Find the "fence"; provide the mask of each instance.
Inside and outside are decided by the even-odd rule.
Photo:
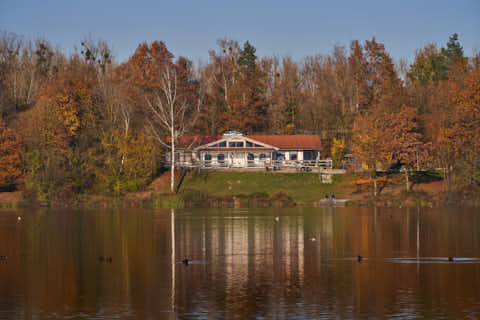
[[[228,163],[227,160],[208,160],[196,161],[198,160],[190,161],[175,161],[175,166],[179,168],[199,168],[203,169],[228,168],[270,168],[277,169],[288,168],[307,169],[320,168],[329,169],[333,168],[333,163],[331,159],[319,160],[273,160],[267,159],[265,160],[246,160],[245,162],[237,164]],[[164,166],[170,166],[170,162],[168,160]]]

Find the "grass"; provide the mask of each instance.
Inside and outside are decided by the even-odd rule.
[[[317,201],[322,198],[327,194],[335,193],[336,197],[340,198],[345,195],[350,193],[346,188],[351,188],[348,182],[354,177],[343,175],[334,175],[332,184],[324,184],[320,183],[318,175],[314,173],[279,173],[257,172],[209,172],[193,173],[193,172],[186,175],[179,191],[180,194],[185,193],[197,192],[204,195],[221,197],[226,196],[254,197],[259,195],[272,197],[279,192],[284,192],[296,202],[303,202],[307,203]]]
[[[0,202],[0,208],[3,209],[17,209],[23,206],[22,202],[3,202],[5,203]]]

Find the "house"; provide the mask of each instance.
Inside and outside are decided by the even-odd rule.
[[[321,141],[318,135],[244,135],[238,132],[230,131],[221,136],[185,137],[178,142],[175,165],[179,167],[222,168],[264,168],[299,167],[304,169],[308,167],[323,166],[331,167],[331,160],[320,160]],[[167,153],[167,162],[170,162],[170,155]]]

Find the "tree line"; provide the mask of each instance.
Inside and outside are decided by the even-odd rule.
[[[28,41],[13,33],[1,32],[0,40],[0,187],[6,189],[21,185],[41,198],[65,197],[80,193],[119,193],[138,190],[149,184],[161,169],[167,136],[174,140],[182,135],[216,135],[233,129],[244,133],[287,134],[319,134],[322,140],[322,157],[332,157],[338,167],[349,152],[361,160],[374,176],[377,169],[401,164],[408,170],[442,168],[448,188],[465,191],[480,186],[480,55],[465,56],[457,34],[453,34],[443,47],[431,44],[417,51],[413,62],[409,64],[402,60],[396,64],[383,45],[374,38],[363,42],[353,40],[349,46],[334,46],[330,54],[310,56],[296,62],[290,57],[258,57],[254,46],[248,40],[242,45],[232,39],[219,39],[217,48],[209,51],[209,61],[195,66],[187,57],[175,57],[163,41],[141,42],[127,61],[117,63],[108,44],[101,40],[84,39],[72,54],[67,55],[44,39]]]

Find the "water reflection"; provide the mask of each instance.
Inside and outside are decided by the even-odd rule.
[[[147,318],[164,319],[339,318],[398,317],[451,318],[480,317],[480,273],[479,222],[478,215],[468,210],[360,208],[296,208],[292,209],[232,210],[197,210],[70,212],[41,210],[37,212],[0,212],[0,255],[9,258],[0,262],[0,318]]]

